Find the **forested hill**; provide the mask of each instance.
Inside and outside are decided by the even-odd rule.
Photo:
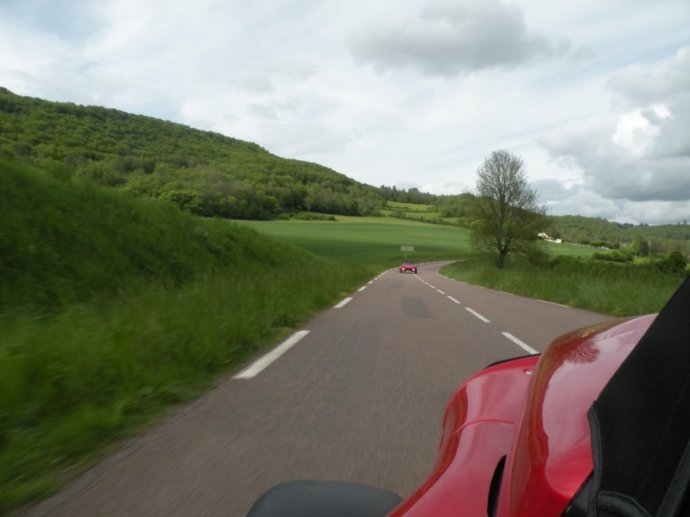
[[[560,238],[566,241],[614,248],[632,245],[639,249],[645,249],[644,254],[676,249],[681,242],[685,251],[690,240],[690,224],[686,221],[657,226],[624,224],[612,222],[599,218],[568,215],[570,216],[555,216],[551,218],[551,227],[547,231],[552,237]]]
[[[322,165],[277,157],[255,144],[149,117],[130,114],[112,109],[55,102],[20,96],[0,87],[0,156],[29,162],[40,166],[59,167],[69,176],[86,176],[101,184],[119,188],[142,196],[167,199],[196,214],[232,218],[265,219],[296,211],[365,215],[380,208],[384,201],[376,188],[359,183]]]

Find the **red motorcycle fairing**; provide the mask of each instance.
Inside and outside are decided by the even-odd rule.
[[[570,333],[556,340],[541,357],[533,356],[506,362],[487,368],[469,379],[458,389],[449,402],[444,419],[444,428],[436,464],[426,481],[389,515],[395,516],[494,515],[501,517],[560,516],[592,471],[593,464],[587,412],[605,385],[636,344],[654,319],[653,315],[591,327]]]

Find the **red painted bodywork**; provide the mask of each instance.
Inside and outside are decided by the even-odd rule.
[[[413,263],[404,263],[400,265],[399,270],[400,273],[410,271],[414,273],[417,273],[417,265]]]
[[[570,333],[554,341],[542,355],[516,359],[487,368],[469,379],[455,393],[447,406],[437,461],[427,480],[392,512],[392,516],[433,516],[456,515],[479,516],[488,514],[490,487],[498,465],[505,458],[503,477],[496,475],[496,517],[560,516],[593,469],[588,410],[608,381],[640,339],[656,316],[652,315],[592,327]]]

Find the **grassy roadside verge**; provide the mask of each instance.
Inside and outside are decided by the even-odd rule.
[[[110,442],[127,435],[170,405],[199,394],[214,378],[282,334],[369,277],[367,270],[312,263],[253,273],[222,272],[199,279],[181,287],[143,286],[127,297],[71,307],[57,315],[40,318],[18,318],[3,322],[3,341],[0,356],[0,513],[53,491],[74,468]]]
[[[485,260],[476,257],[444,267],[441,274],[461,281],[486,287],[620,317],[658,312],[682,281],[680,277],[663,273],[651,266],[625,266],[597,263],[588,260],[582,261],[562,257],[551,261],[548,266],[537,266],[513,262],[501,271]]]

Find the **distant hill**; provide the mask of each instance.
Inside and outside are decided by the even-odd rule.
[[[551,228],[546,232],[553,237],[569,242],[588,244],[613,248],[632,246],[644,248],[645,253],[665,252],[677,249],[687,251],[690,243],[690,225],[685,221],[681,223],[654,226],[644,225],[620,224],[603,219],[580,216],[551,216]]]
[[[39,166],[63,165],[65,175],[89,177],[101,184],[126,190],[141,196],[171,200],[183,208],[199,215],[231,218],[266,219],[297,211],[358,215],[371,214],[386,202],[377,188],[359,183],[322,165],[277,157],[256,144],[149,117],[129,114],[118,110],[48,101],[16,95],[4,88],[0,88],[0,156],[11,159],[20,159]]]

